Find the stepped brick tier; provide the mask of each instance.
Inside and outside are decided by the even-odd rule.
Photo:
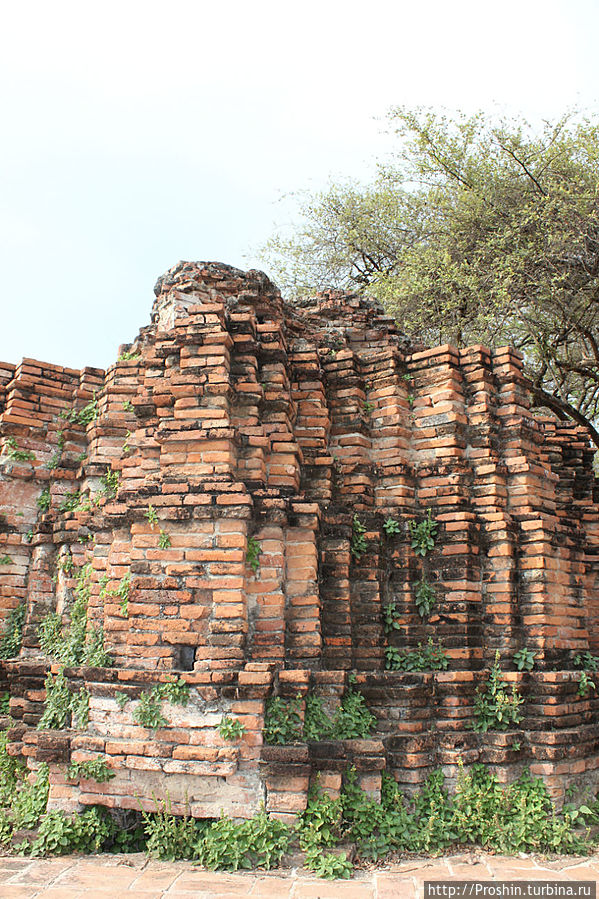
[[[519,354],[510,348],[415,347],[373,300],[333,291],[288,305],[264,274],[213,263],[180,263],[158,280],[151,320],[108,370],[70,369],[26,359],[20,365],[0,364],[0,604],[4,618],[19,604],[26,606],[22,649],[1,667],[10,693],[10,753],[24,755],[32,772],[45,760],[51,771],[50,808],[99,803],[116,808],[153,808],[153,797],[169,797],[173,811],[198,816],[251,815],[261,803],[284,818],[305,807],[308,784],[319,771],[322,785],[335,792],[348,765],[355,765],[364,788],[376,795],[384,768],[409,790],[440,765],[452,779],[461,764],[486,763],[505,781],[527,768],[545,777],[558,801],[568,785],[599,786],[599,702],[595,689],[581,690],[575,655],[599,652],[599,515],[591,449],[579,427],[532,414]],[[114,667],[64,669],[72,692],[85,685],[91,696],[87,727],[40,731],[46,673],[60,666],[40,651],[38,625],[52,611],[68,626],[77,574],[88,563],[88,627],[102,628]],[[266,746],[262,738],[266,700],[316,693],[332,713],[351,680],[378,720],[371,739]],[[498,650],[506,681],[516,684],[524,698],[521,723],[507,732],[472,730],[476,688],[485,681]],[[162,704],[166,725],[150,730],[134,720],[139,695],[175,674],[192,687],[188,706]],[[448,653],[447,671],[386,671],[386,649],[415,650],[430,637]],[[65,762],[93,760],[101,754],[116,774],[108,783],[68,780]],[[425,520],[429,509],[438,526],[435,546],[424,558],[412,549],[409,522]],[[437,596],[429,616],[419,616],[413,586],[425,575]],[[238,741],[223,740],[217,726],[225,714],[240,720],[246,730]],[[536,654],[533,671],[517,671],[513,655],[524,647]],[[365,528],[366,551],[351,554],[354,516]],[[388,517],[399,523],[395,535],[382,528]],[[394,609],[394,626],[385,630],[385,610]]]

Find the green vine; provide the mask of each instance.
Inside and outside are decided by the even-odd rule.
[[[82,779],[89,780],[93,780],[99,783],[106,782],[115,777],[115,773],[107,763],[105,758],[99,755],[94,759],[81,762],[76,761],[70,763],[67,769],[67,778],[78,782]]]
[[[267,744],[283,745],[304,740],[337,740],[367,738],[376,725],[376,719],[367,708],[365,700],[362,694],[350,687],[343,697],[340,705],[332,717],[325,712],[322,698],[312,694],[306,695],[304,719],[302,724],[301,708],[302,698],[298,695],[295,699],[284,700],[278,696],[267,701],[263,737]]]
[[[83,686],[76,692],[71,692],[62,667],[57,674],[55,678],[50,671],[47,675],[44,683],[46,695],[43,713],[38,724],[38,729],[61,729],[70,725],[77,728],[86,729],[89,719],[89,706],[90,694]]]
[[[246,554],[246,565],[256,574],[260,565],[260,556],[262,552],[262,548],[260,543],[257,538],[252,536],[248,538]]]
[[[93,398],[80,409],[78,410],[74,408],[60,414],[60,417],[72,423],[78,424],[85,427],[99,416],[99,409],[98,402],[96,398],[96,394],[94,391]]]
[[[26,612],[26,608],[24,602],[10,611],[7,617],[0,639],[0,659],[14,658],[19,654],[22,643],[22,635]]]
[[[59,513],[68,513],[74,511],[79,506],[80,498],[80,490],[67,493],[63,496],[58,508]]]
[[[67,628],[63,628],[61,616],[56,613],[51,613],[42,620],[38,629],[40,647],[45,654],[69,666],[82,664],[98,667],[110,667],[113,661],[104,649],[104,636],[102,628],[88,628],[87,617],[87,608],[91,590],[91,562],[79,568],[74,576],[75,584],[75,599],[70,610],[70,622]]]
[[[190,693],[189,686],[182,677],[178,679],[157,684],[151,691],[143,691],[139,697],[139,703],[133,713],[133,720],[142,726],[153,730],[167,725],[168,721],[162,713],[161,702],[165,700],[172,704],[187,705]]]
[[[51,503],[50,489],[48,485],[47,487],[43,489],[36,501],[38,509],[43,513],[45,513],[49,511]]]
[[[20,462],[33,461],[37,458],[33,452],[25,450],[19,450],[15,437],[7,437],[5,440],[5,448],[7,457],[11,460]]]
[[[46,695],[44,712],[38,724],[38,729],[61,729],[67,726],[70,719],[72,695],[70,691],[62,667],[54,678],[49,671],[44,683]]]
[[[101,491],[107,498],[112,499],[116,497],[119,487],[120,476],[118,471],[115,471],[110,468],[106,472],[101,479],[102,486]]]

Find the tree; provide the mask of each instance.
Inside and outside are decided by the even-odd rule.
[[[449,118],[427,110],[396,108],[388,115],[399,145],[390,162],[381,164],[374,184],[337,183],[324,192],[304,197],[301,209],[303,220],[290,236],[271,239],[264,256],[285,288],[299,294],[331,286],[373,294],[395,313],[404,331],[428,343],[513,345],[523,353],[534,403],[584,425],[599,447],[599,271],[599,123],[595,120],[569,114],[536,130],[521,118],[493,121],[483,114]]]

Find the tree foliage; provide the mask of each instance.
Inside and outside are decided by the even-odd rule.
[[[404,331],[428,343],[513,345],[523,353],[534,403],[585,425],[597,446],[599,409],[599,122],[570,113],[536,129],[520,118],[493,120],[485,115],[447,117],[428,110],[393,109],[388,120],[397,138],[397,150],[379,169],[374,184],[336,183],[320,194],[303,196],[301,224],[290,235],[273,237],[264,256],[285,289],[302,294],[332,286],[376,295],[395,313]]]

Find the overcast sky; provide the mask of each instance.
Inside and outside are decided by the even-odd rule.
[[[258,264],[256,250],[292,213],[292,202],[280,196],[299,189],[324,187],[331,176],[369,177],[375,160],[391,146],[384,134],[384,115],[390,106],[426,104],[471,112],[496,106],[534,118],[555,117],[574,104],[599,112],[598,0],[505,0],[498,4],[474,0],[368,0],[304,0],[300,3],[265,0],[162,0],[105,0],[101,3],[23,0],[4,6],[0,39],[0,163],[0,255],[1,279],[0,359],[15,362],[26,356],[71,366],[106,366],[115,360],[118,344],[130,341],[148,320],[156,277],[180,259],[217,260],[250,269]]]

